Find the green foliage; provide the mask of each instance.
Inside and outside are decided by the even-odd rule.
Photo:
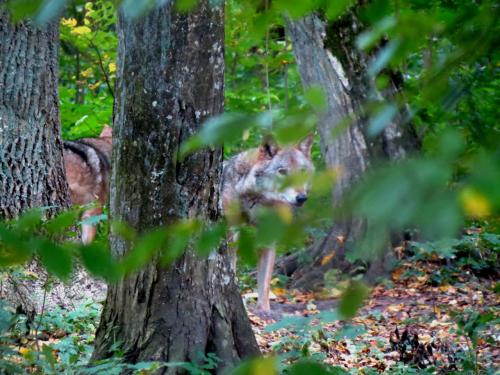
[[[116,66],[115,62],[117,45],[115,8],[113,2],[109,0],[102,0],[94,2],[78,3],[68,7],[64,16],[61,20],[60,36],[61,44],[59,97],[61,102],[61,114],[63,138],[68,139],[97,136],[104,125],[112,123],[112,114]]]
[[[362,306],[364,299],[368,296],[369,290],[366,285],[358,281],[353,281],[344,293],[339,306],[339,313],[345,318],[353,318],[356,314],[357,310]]]
[[[439,269],[431,275],[429,281],[431,285],[442,285],[448,283],[452,283],[464,278],[464,275],[473,275],[477,277],[489,277],[498,275],[498,261],[500,250],[500,236],[497,234],[487,233],[473,233],[465,235],[458,239],[445,239],[435,242],[412,242],[411,247],[412,257],[409,259],[414,262],[438,263]],[[406,277],[412,277],[413,275],[407,273]]]
[[[297,18],[315,11],[334,21],[351,6],[366,26],[357,38],[357,46],[372,57],[367,71],[381,92],[387,89],[392,71],[400,71],[405,79],[405,89],[382,103],[379,99],[365,103],[366,133],[373,137],[381,133],[401,109],[407,108],[423,144],[422,153],[391,165],[374,163],[374,168],[352,192],[341,209],[333,211],[329,195],[336,176],[322,170],[312,178],[312,193],[306,206],[295,215],[285,210],[263,210],[257,214],[257,225],[248,225],[240,216],[235,222],[206,225],[198,220],[187,220],[139,234],[123,223],[111,223],[111,233],[125,241],[129,250],[124,258],[115,259],[104,240],[88,246],[58,240],[72,237],[80,210],[72,210],[46,221],[40,211],[32,211],[9,223],[0,223],[0,268],[21,264],[36,255],[50,272],[63,279],[68,277],[75,262],[81,262],[94,276],[116,281],[159,255],[166,265],[171,263],[187,249],[196,249],[202,256],[217,251],[228,229],[238,232],[237,248],[244,262],[255,264],[260,247],[273,243],[281,250],[302,247],[309,234],[314,234],[334,217],[350,216],[364,218],[368,224],[366,238],[352,247],[351,258],[374,258],[387,241],[389,233],[416,228],[423,238],[442,241],[413,243],[413,260],[438,260],[442,270],[433,275],[431,283],[440,284],[453,280],[465,270],[481,275],[498,272],[498,226],[485,233],[444,240],[456,236],[466,219],[492,219],[500,213],[500,127],[499,14],[500,8],[492,1],[466,3],[457,1],[376,0],[361,6],[350,0],[332,1],[320,0],[252,2],[229,0],[226,9],[226,83],[226,113],[207,122],[200,132],[183,145],[182,156],[204,147],[224,144],[226,156],[259,144],[261,133],[273,132],[282,143],[294,143],[312,130],[325,103],[324,96],[314,88],[306,92],[302,90],[291,44],[285,35],[283,13]],[[60,95],[63,136],[68,139],[97,135],[104,124],[111,124],[117,40],[114,1],[100,0],[86,3],[78,1],[66,7],[61,24]],[[48,313],[39,321],[41,329],[81,333],[81,339],[70,335],[54,345],[43,345],[39,350],[23,353],[23,366],[33,366],[44,373],[70,373],[78,368],[83,373],[118,373],[126,369],[146,373],[168,364],[142,363],[127,367],[118,357],[84,369],[89,357],[98,308],[88,306],[69,315],[60,311]],[[279,344],[289,348],[287,360],[314,356],[308,346],[357,335],[357,328],[348,325],[335,337],[325,337],[320,327],[332,320],[353,318],[367,293],[367,288],[354,281],[344,294],[338,310],[306,318],[289,318],[270,327],[276,329],[293,326],[300,339]],[[0,308],[0,367],[11,373],[25,371],[18,362],[9,360],[20,356],[13,350],[15,337],[4,335],[8,331],[19,331],[19,316]],[[68,1],[22,1],[7,2],[15,19],[33,15],[38,22],[50,20]],[[479,330],[492,323],[491,313],[472,312],[458,318],[461,331],[475,348]],[[272,360],[257,360],[241,367],[236,373],[275,373],[277,364]],[[284,371],[291,374],[302,374],[307,366],[310,374],[345,373],[341,370],[310,364],[298,363]],[[151,0],[122,1],[128,16],[138,16],[154,5]],[[182,367],[191,373],[204,374],[215,368],[217,360],[207,356],[200,366],[183,363],[169,365]],[[178,10],[189,11],[196,1],[177,1]],[[318,330],[307,329],[316,318],[320,322]],[[317,143],[313,151],[315,161],[320,161]],[[393,373],[413,372],[404,366]],[[107,219],[103,215],[86,223]]]
[[[37,316],[34,323],[36,327],[35,332],[27,332],[26,319],[24,315],[13,314],[0,300],[0,369],[10,374],[36,373],[51,374],[69,374],[79,373],[93,375],[122,374],[125,370],[132,374],[151,374],[164,367],[176,367],[185,369],[191,375],[206,375],[218,365],[219,361],[213,354],[201,355],[197,363],[177,362],[166,363],[158,362],[139,362],[135,364],[123,363],[120,351],[117,349],[111,358],[88,364],[92,353],[94,334],[99,322],[101,306],[95,303],[86,303],[71,311],[57,308]]]
[[[463,370],[472,373],[479,373],[480,366],[478,362],[478,355],[477,351],[478,341],[481,336],[481,331],[482,331],[491,326],[497,326],[500,324],[500,320],[498,317],[498,311],[479,311],[469,308],[464,311],[454,314],[458,327],[457,333],[462,336],[467,338],[468,351],[465,353],[460,353],[462,358],[461,358]],[[496,344],[488,337],[484,337],[484,339],[489,340],[493,346]]]
[[[81,306],[70,312],[63,310],[54,310],[38,316],[34,323],[36,328],[35,332],[26,332],[26,316],[13,314],[5,305],[0,306],[0,317],[6,318],[8,329],[0,331],[0,368],[14,374],[26,373],[30,369],[36,369],[39,373],[50,374],[70,374],[77,369],[84,370],[92,351],[93,334],[98,323],[100,312],[100,306],[90,303]],[[46,331],[63,337],[49,343],[45,337]]]
[[[358,46],[373,57],[367,73],[375,78],[379,90],[386,90],[391,72],[397,69],[403,73],[407,83],[404,91],[397,93],[386,102],[368,101],[363,108],[367,117],[367,133],[373,136],[380,134],[401,110],[409,107],[409,118],[417,127],[423,142],[425,153],[395,164],[379,166],[354,191],[338,215],[366,218],[368,224],[366,238],[355,246],[350,258],[374,259],[384,248],[390,232],[418,228],[426,239],[455,236],[467,217],[482,218],[500,213],[500,193],[494,187],[500,184],[499,154],[493,145],[498,145],[500,131],[496,119],[498,115],[498,53],[495,48],[498,34],[498,8],[490,1],[477,6],[454,7],[445,2],[422,3],[379,1],[355,8],[358,15],[366,24],[366,28],[358,37]],[[207,145],[217,145],[229,140],[230,147],[241,138],[249,138],[247,143],[256,144],[254,133],[273,131],[281,140],[294,141],[303,132],[309,131],[315,122],[311,105],[305,107],[303,99],[293,109],[268,118],[261,115],[244,116],[231,114],[211,121],[205,129],[187,143],[183,151],[189,152]],[[267,9],[234,1],[229,14],[235,13],[246,31],[231,23],[231,15],[227,24],[229,29],[228,40],[238,39],[241,35],[253,45],[271,40],[283,23],[282,12],[287,12],[293,17],[299,17],[315,9],[324,10],[328,7],[321,1],[304,1],[300,5],[274,1]],[[231,56],[241,56],[242,50],[229,54],[227,66],[236,64]],[[271,108],[272,101],[261,99],[261,110]],[[306,95],[311,104],[320,102],[319,95]],[[274,55],[264,48],[263,55],[268,59]],[[272,97],[265,86],[261,90],[268,98]],[[341,2],[340,9],[351,6],[350,2]],[[238,109],[251,112],[242,102]],[[298,122],[294,120],[296,110],[301,113]],[[265,75],[269,60],[262,62]],[[252,24],[242,23],[241,19],[252,20]],[[247,44],[243,51],[252,50]],[[279,95],[275,103],[280,106]],[[486,38],[477,38],[478,33]],[[227,84],[229,94],[232,87]]]
[[[301,361],[291,366],[286,370],[286,374],[295,375],[342,375],[349,373],[340,367],[328,366],[310,361]]]
[[[116,258],[111,254],[107,242],[97,241],[87,245],[77,243],[71,238],[73,233],[68,231],[76,226],[77,222],[69,222],[68,218],[78,218],[82,208],[65,212],[49,220],[42,219],[42,210],[29,211],[11,222],[0,222],[0,269],[22,264],[33,256],[37,256],[48,271],[61,279],[67,279],[71,272],[74,260],[79,260],[92,275],[102,278],[110,282],[114,282],[143,266],[154,256],[160,254],[165,263],[170,263],[182,255],[187,248],[196,249],[200,254],[205,255],[218,250],[219,244],[226,232],[224,222],[205,227],[199,220],[188,220],[177,222],[167,227],[153,229],[140,235],[136,233],[124,223],[111,223],[111,233],[123,239],[126,243],[129,250],[126,255],[120,258]]]

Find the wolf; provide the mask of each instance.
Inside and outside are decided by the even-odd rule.
[[[256,210],[260,207],[266,206],[270,207],[283,205],[293,208],[302,206],[308,198],[309,185],[306,183],[300,186],[291,186],[284,189],[280,188],[282,179],[289,175],[300,172],[311,173],[315,170],[311,156],[311,149],[314,137],[310,135],[296,145],[281,148],[271,136],[264,137],[262,143],[259,147],[239,153],[224,163],[221,182],[221,202],[223,211],[227,214],[233,204],[237,204],[243,214],[252,223]],[[258,295],[257,308],[262,311],[270,311],[269,293],[276,253],[274,247],[261,250],[257,273]]]
[[[63,158],[70,196],[72,204],[83,205],[96,201],[96,205],[83,213],[82,220],[102,213],[102,209],[107,200],[109,191],[110,162],[112,147],[112,128],[106,125],[98,138],[84,138],[72,141],[64,141],[63,146]],[[96,228],[94,225],[82,224],[82,242],[85,244],[92,242],[96,234]]]

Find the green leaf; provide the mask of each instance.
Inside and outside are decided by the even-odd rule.
[[[349,324],[344,326],[341,330],[336,332],[335,337],[338,340],[353,339],[367,331],[365,327],[364,326],[356,325],[351,325]]]
[[[133,271],[147,264],[157,252],[164,249],[167,242],[167,238],[169,237],[169,231],[165,228],[157,228],[141,236],[134,247],[125,255],[122,261],[122,264],[126,273]]]
[[[325,93],[321,87],[317,86],[311,86],[305,90],[304,96],[308,103],[312,106],[317,110],[320,111],[325,109],[326,107],[326,97]]]
[[[113,258],[109,249],[94,242],[93,244],[79,247],[81,258],[86,269],[93,275],[97,277],[101,277],[106,280],[112,282],[118,281],[121,275],[117,262]]]
[[[367,8],[363,12],[363,17],[370,21],[370,23],[375,23],[381,19],[394,12],[391,8],[391,4],[390,0],[372,0]]]
[[[181,12],[188,12],[194,8],[198,3],[198,0],[176,0],[175,5],[177,10]]]
[[[343,14],[346,10],[354,4],[354,0],[327,0],[326,3],[326,15],[329,20],[332,20]]]
[[[231,371],[231,375],[277,375],[277,362],[275,358],[271,357],[266,358],[262,357],[246,361]]]
[[[284,232],[286,228],[286,224],[281,217],[275,210],[271,209],[262,209],[257,215],[257,226],[256,239],[259,246],[267,246],[280,239]]]
[[[290,375],[340,375],[349,374],[348,372],[339,367],[332,367],[319,363],[306,360],[302,360],[288,368],[286,373]]]
[[[368,74],[374,76],[381,72],[389,63],[397,51],[401,44],[398,39],[392,40],[381,49],[369,65],[368,70]]]
[[[226,233],[226,226],[223,222],[210,226],[203,231],[198,239],[196,247],[198,251],[201,255],[208,255],[212,251],[217,249],[221,241],[224,237]]]
[[[57,361],[53,354],[53,350],[51,346],[47,345],[43,345],[42,348],[42,352],[44,355],[45,359],[49,364],[53,369],[54,367],[57,362]]]
[[[314,10],[317,5],[316,1],[308,0],[295,1],[283,0],[274,0],[272,3],[273,7],[275,7],[281,12],[285,12],[293,18],[296,19],[304,16]]]
[[[287,329],[291,329],[295,331],[303,329],[311,323],[311,317],[295,316],[290,316],[282,319],[275,323],[269,325],[265,327],[265,332],[272,332],[281,329],[285,328]]]
[[[163,366],[164,364],[157,362],[139,362],[137,363],[132,365],[128,365],[128,369],[132,369],[137,371],[141,371],[138,373],[151,373],[157,370]],[[185,364],[186,363],[178,363],[177,366],[172,366],[174,367],[181,366]],[[171,363],[172,362],[167,363],[170,365]]]
[[[238,255],[242,262],[249,265],[255,265],[257,262],[256,248],[255,233],[254,228],[248,227],[241,227],[238,234]]]
[[[134,19],[138,17],[143,15],[154,7],[156,0],[121,0],[121,8],[124,14],[127,18]]]
[[[225,142],[230,142],[241,138],[243,131],[252,125],[251,121],[249,121],[249,117],[244,115],[233,113],[227,113],[220,116],[212,118],[205,122],[199,133],[190,138],[181,146],[180,153],[180,157],[181,159],[193,152],[207,146],[212,146],[219,145]]]
[[[72,256],[68,250],[44,238],[34,238],[32,242],[40,257],[42,263],[49,273],[51,273],[63,280],[68,278],[72,270]]]
[[[167,245],[162,257],[162,262],[168,265],[174,261],[183,254],[191,239],[201,228],[201,223],[197,220],[186,220],[177,223],[171,226],[168,231],[169,233],[167,241]]]
[[[36,18],[36,22],[40,24],[44,24],[53,20],[60,15],[65,6],[70,0],[44,0],[42,6],[37,13]]]
[[[2,300],[0,300],[0,334],[4,335],[4,331],[5,332],[10,328],[13,321],[14,315],[9,311],[6,303]]]
[[[36,209],[31,209],[22,214],[16,221],[15,224],[16,228],[22,231],[33,231],[41,222],[43,213],[41,209],[35,208]]]
[[[366,50],[376,45],[379,39],[389,30],[395,27],[397,24],[396,18],[392,15],[386,17],[374,25],[373,29],[366,31],[362,33],[358,36],[356,41],[356,45],[359,49]]]
[[[38,12],[42,5],[43,0],[11,0],[7,2],[7,6],[11,13],[12,17],[14,21],[18,21],[25,18],[29,18],[34,16]]]
[[[362,306],[364,299],[368,296],[369,292],[369,288],[362,282],[353,280],[350,284],[346,291],[344,292],[338,308],[339,312],[343,317],[345,319],[349,319],[353,318],[356,314],[357,310]]]
[[[33,248],[27,241],[23,233],[9,229],[0,222],[0,267],[4,267],[17,264],[20,264],[27,260],[32,254]]]
[[[113,221],[111,224],[111,231],[112,235],[115,235],[120,237],[127,241],[131,242],[136,240],[135,239],[137,238],[137,234],[135,230],[126,223],[122,221]]]
[[[282,144],[293,144],[299,141],[315,130],[318,118],[316,114],[306,110],[298,113],[289,113],[281,118],[276,120],[273,125],[273,130],[278,142]]]
[[[53,234],[58,233],[63,233],[67,229],[72,226],[76,224],[77,220],[78,220],[79,214],[78,210],[69,210],[61,213],[54,218],[49,221],[45,224],[45,227],[49,233]]]
[[[494,246],[499,246],[500,244],[500,235],[492,233],[485,233],[481,235],[481,238],[489,243]]]
[[[323,324],[332,322],[337,321],[341,319],[341,317],[337,309],[333,309],[335,310],[326,310],[322,311],[318,314],[316,314],[315,318],[316,318],[322,322]]]
[[[265,112],[252,116],[235,113],[227,113],[210,119],[205,122],[200,131],[189,139],[182,145],[178,156],[182,159],[189,154],[207,146],[217,146],[229,142],[229,143],[241,139],[244,131],[252,127],[270,128],[272,121],[273,114],[270,112]]]
[[[370,120],[368,124],[368,134],[372,137],[379,135],[389,124],[394,118],[398,112],[397,106],[391,103],[385,105],[379,110],[377,112],[375,116],[371,116]]]
[[[80,221],[79,225],[96,225],[100,222],[102,221],[106,221],[108,218],[109,217],[105,214],[99,214],[101,215],[97,215],[91,216]]]

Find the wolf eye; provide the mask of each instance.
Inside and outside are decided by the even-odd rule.
[[[278,173],[283,176],[287,175],[288,174],[288,170],[285,168],[280,168],[279,170],[278,168]]]

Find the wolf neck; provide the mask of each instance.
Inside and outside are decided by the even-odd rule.
[[[242,211],[250,217],[255,209],[260,206],[269,206],[275,203],[267,200],[263,193],[258,190],[256,183],[256,177],[254,173],[254,168],[258,165],[266,162],[262,153],[258,148],[255,148],[247,151],[239,155],[236,162],[239,167],[239,173],[241,177],[235,186],[237,195],[241,206]]]
[[[232,202],[238,202],[240,208],[245,216],[248,216],[253,208],[259,200],[259,197],[252,193],[250,182],[250,176],[252,169],[259,161],[259,149],[251,149],[235,156],[225,162],[222,176],[221,187],[221,203],[224,210],[231,206]]]

